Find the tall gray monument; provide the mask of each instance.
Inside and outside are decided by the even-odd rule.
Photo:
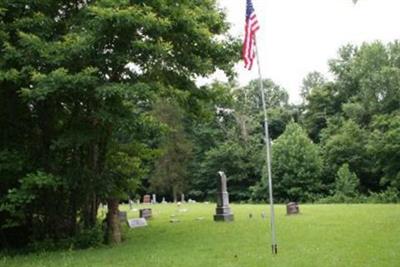
[[[221,171],[217,172],[219,173],[220,179],[218,179],[217,205],[216,212],[214,216],[214,221],[233,221],[234,217],[234,216],[231,212],[229,205],[229,196],[227,190],[227,181],[225,173]]]

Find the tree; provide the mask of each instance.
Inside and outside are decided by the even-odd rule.
[[[269,126],[269,130],[271,138],[274,139],[283,133],[285,127],[294,116],[295,111],[289,106],[288,101],[289,97],[286,90],[269,79],[263,79],[263,87],[266,98],[266,105],[268,114]],[[261,95],[258,80],[252,80],[248,85],[237,89],[233,92],[237,98],[235,108],[236,114],[240,113],[247,121],[251,121],[251,120],[259,122],[259,126],[255,131],[262,131],[264,116],[263,112]]]
[[[164,124],[167,129],[163,139],[161,142],[161,155],[155,162],[154,172],[150,180],[150,184],[153,189],[163,193],[170,193],[174,201],[177,202],[178,198],[178,194],[182,194],[187,187],[188,181],[188,164],[192,156],[192,146],[186,135],[183,123],[183,111],[177,106],[164,100],[157,103],[155,112],[160,121]]]
[[[356,174],[352,173],[349,168],[349,164],[344,164],[338,169],[335,185],[335,194],[336,196],[347,197],[353,197],[357,196],[358,192],[359,180]]]
[[[313,89],[308,97],[302,117],[302,122],[312,139],[322,144],[327,167],[326,182],[333,181],[335,175],[340,166],[347,162],[352,169],[360,179],[360,188],[363,192],[372,191],[378,191],[382,189],[379,181],[383,175],[383,168],[374,168],[370,161],[374,157],[366,147],[370,134],[373,129],[374,120],[377,116],[393,114],[400,109],[399,80],[399,71],[400,65],[398,59],[400,48],[398,41],[386,45],[380,42],[366,43],[359,47],[348,45],[343,47],[339,50],[338,57],[329,62],[330,71],[334,76],[334,80]]]
[[[368,150],[373,160],[376,162],[374,170],[374,174],[380,178],[380,184],[386,187],[391,186],[399,191],[400,187],[400,168],[398,163],[400,159],[400,152],[399,148],[400,140],[400,114],[398,112],[388,115],[382,115],[374,117],[372,125],[372,133],[368,143]]]
[[[53,214],[40,214],[40,205],[30,206],[25,202],[19,202],[18,208],[32,211],[23,218],[15,218],[10,209],[2,209],[0,216],[1,221],[11,219],[19,228],[12,233],[25,232],[25,243],[30,239],[61,238],[74,235],[81,226],[91,228],[96,223],[99,200],[109,201],[110,213],[115,218],[119,196],[125,189],[126,182],[138,177],[135,161],[146,162],[147,152],[138,155],[127,151],[126,147],[132,144],[154,150],[154,118],[143,115],[149,112],[157,96],[173,98],[186,107],[194,107],[199,94],[195,81],[196,76],[207,76],[219,68],[231,76],[233,66],[238,57],[239,46],[235,40],[225,34],[228,29],[224,14],[217,7],[215,1],[182,1],[177,5],[175,1],[114,1],[110,0],[90,1],[6,1],[0,2],[0,101],[1,153],[2,157],[0,177],[9,177],[0,187],[1,193],[6,195],[1,201],[2,206],[7,207],[10,203],[13,192],[29,192],[43,207],[47,202],[40,187],[42,178],[57,177],[63,186],[54,187],[58,208]],[[33,238],[31,232],[37,224],[50,229],[53,224],[60,228]],[[25,176],[37,183],[38,190],[25,190],[21,181]],[[108,220],[109,228],[118,231],[117,220]],[[109,234],[117,239],[109,241],[119,243],[118,233]],[[123,172],[116,162],[117,158],[123,161]],[[39,218],[38,224],[30,223]],[[16,161],[10,164],[13,157]]]
[[[313,141],[318,143],[320,140],[320,135],[322,130],[327,127],[328,119],[336,114],[340,112],[340,107],[341,105],[335,97],[335,85],[331,83],[328,83],[323,86],[314,88],[310,94],[307,99],[307,103],[301,119],[302,123],[307,130],[309,135]]]
[[[246,105],[250,112],[258,112],[262,111],[262,105],[260,89],[258,80],[251,80],[248,85],[242,88],[238,88],[235,93],[240,98],[239,102]],[[266,98],[266,104],[267,108],[271,108],[286,107],[288,103],[289,96],[286,90],[269,79],[263,79],[263,87]]]
[[[370,156],[367,150],[368,137],[369,135],[367,131],[363,129],[353,121],[349,120],[338,124],[333,123],[325,130],[324,134],[325,134],[322,142],[323,146],[323,154],[328,169],[327,174],[333,178],[327,180],[327,182],[332,181],[339,169],[344,164],[348,164],[360,179],[362,189],[365,193],[369,189],[375,189],[379,188],[379,179],[374,178],[371,174],[370,165],[371,167]]]
[[[322,86],[326,83],[326,79],[325,78],[321,73],[315,71],[310,73],[303,79],[302,84],[300,95],[302,98],[303,104],[305,104],[307,99],[314,88],[317,88]]]
[[[292,122],[288,124],[285,131],[272,145],[272,172],[274,183],[274,193],[278,201],[305,201],[312,200],[313,195],[320,193],[321,187],[322,162],[319,149],[307,136],[306,132],[297,124]],[[267,184],[265,178],[263,183]]]

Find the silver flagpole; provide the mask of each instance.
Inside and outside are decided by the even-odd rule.
[[[277,254],[277,246],[275,228],[275,217],[273,197],[272,181],[271,162],[271,144],[269,136],[268,121],[267,110],[266,106],[265,95],[263,87],[263,83],[262,79],[260,62],[259,58],[259,54],[256,40],[256,36],[254,34],[254,38],[256,53],[258,69],[259,79],[259,86],[261,93],[262,101],[264,116],[264,128],[265,134],[266,156],[266,160],[268,172],[269,195],[270,203],[270,210],[271,218],[270,222],[271,226],[272,250],[272,254]]]

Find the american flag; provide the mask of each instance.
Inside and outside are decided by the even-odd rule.
[[[255,47],[255,35],[257,31],[258,31],[260,27],[257,19],[253,5],[251,0],[247,0],[246,11],[245,32],[245,36],[243,44],[242,56],[245,64],[245,68],[249,70],[251,70],[255,56],[254,45]]]

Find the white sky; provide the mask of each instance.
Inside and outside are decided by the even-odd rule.
[[[358,45],[365,41],[381,40],[387,42],[400,38],[400,0],[360,0],[355,6],[351,0],[252,0],[262,29],[257,33],[263,77],[271,79],[288,90],[291,103],[300,103],[299,93],[302,80],[306,74],[315,70],[328,75],[327,61],[335,57],[340,46],[350,43]],[[232,25],[231,33],[236,36],[243,36],[245,8],[245,0],[218,0],[221,7],[226,9],[229,21]],[[256,65],[251,72],[244,70],[242,61],[237,67],[239,83],[245,85],[249,80],[258,78]],[[221,79],[221,74],[216,74],[213,78]]]

